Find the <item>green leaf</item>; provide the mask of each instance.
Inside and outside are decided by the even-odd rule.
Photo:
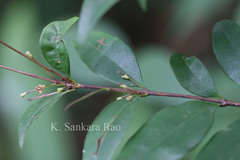
[[[126,141],[131,137],[127,136],[127,132],[132,128],[129,128],[130,125],[133,119],[137,104],[138,100],[138,99],[132,100],[134,101],[126,101],[125,99],[123,100],[116,101],[107,106],[96,118],[91,126],[93,130],[89,130],[84,145],[83,160],[93,160],[91,159],[100,160],[110,160],[114,159],[114,158],[121,148]],[[112,131],[110,126],[109,129],[104,136],[104,132],[108,129],[103,127],[109,125],[107,124],[111,124],[112,125],[112,129],[116,129]],[[99,146],[99,149],[97,153],[96,152],[98,147],[97,142],[98,140],[102,135],[103,137]],[[99,129],[96,128],[98,127]]]
[[[101,17],[115,4],[120,0],[85,0],[83,3],[80,15],[79,26],[78,33],[79,31],[79,41],[80,43],[84,43],[87,38],[89,34],[96,24]]]
[[[142,84],[141,74],[136,60],[132,50],[122,41],[116,37],[102,32],[91,32],[85,44],[78,43],[77,41],[74,41],[74,45],[77,51],[79,56],[83,62],[87,65],[89,69],[96,73],[100,76],[108,80],[118,84],[123,83],[130,86],[135,86],[135,84],[126,79],[121,78],[121,73],[125,73],[135,81]]]
[[[20,120],[19,126],[18,130],[19,142],[20,147],[23,147],[26,134],[27,131],[34,120],[35,120],[42,114],[51,108],[63,95],[67,93],[68,92],[63,92],[45,98],[37,101],[28,108],[22,116]]]
[[[67,48],[64,40],[61,39],[64,34],[69,28],[72,25],[78,20],[78,17],[74,17],[70,19],[65,21],[59,21],[53,22],[47,25],[43,30],[40,37],[40,48],[44,57],[51,66],[63,73],[69,76],[70,76],[70,67],[69,56]]]
[[[138,0],[139,4],[144,11],[148,10],[147,9],[147,0]]]
[[[206,97],[210,97],[214,96],[218,97],[214,82],[211,76],[204,65],[194,56],[192,57],[186,57],[185,55],[178,53],[176,53],[171,57],[170,62],[171,66],[177,79],[182,86],[187,90],[194,94],[195,94]]]
[[[222,131],[219,132],[214,135],[203,148],[200,152],[196,159],[199,160],[204,160],[208,159],[215,160],[239,160],[240,154],[240,135],[239,137],[240,129],[240,119],[231,124],[226,130]]]
[[[215,25],[213,31],[213,46],[214,52],[217,58],[218,62],[223,69],[226,74],[233,80],[239,84],[240,84],[240,33],[240,26],[235,23],[228,20],[222,20]]]
[[[140,129],[128,142],[125,146],[123,150],[118,158],[120,160],[131,160],[135,159],[140,160],[160,160],[181,159],[185,154],[196,146],[205,137],[212,125],[214,116],[217,106],[217,104],[215,104],[197,101],[190,101],[179,105],[165,108],[161,110]]]

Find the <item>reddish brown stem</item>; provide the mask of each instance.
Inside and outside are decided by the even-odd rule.
[[[203,97],[196,96],[190,95],[179,94],[173,93],[160,92],[147,90],[134,90],[119,88],[105,87],[97,86],[85,85],[81,85],[80,89],[81,88],[96,89],[103,89],[103,88],[108,90],[111,91],[119,92],[123,93],[127,93],[140,95],[144,96],[148,95],[157,96],[174,97],[179,98],[191,99],[204,101],[216,103],[220,104],[221,107],[228,106],[240,107],[240,103],[226,100],[224,99],[218,99]]]
[[[98,89],[96,90],[103,89],[110,91],[114,91],[117,92],[134,94],[144,96],[150,95],[157,96],[173,97],[191,99],[198,100],[216,103],[220,104],[221,107],[227,106],[231,106],[240,107],[240,103],[223,99],[218,99],[203,97],[190,95],[186,95],[173,93],[160,92],[147,90],[148,89],[139,90],[119,88],[107,87],[95,86],[87,85],[83,85],[81,84],[79,88]],[[18,53],[28,59],[37,64],[48,71],[49,71],[53,73],[63,79],[71,83],[72,81],[63,76],[48,68],[44,66],[38,62],[34,59],[29,57],[0,40],[0,43],[4,45],[17,53]],[[67,85],[66,83],[55,80],[48,79],[37,75],[31,74],[13,69],[11,68],[0,65],[0,68],[2,68],[16,72],[22,74],[35,78],[42,79],[48,81],[53,82],[56,84],[62,84]]]
[[[67,82],[72,82],[70,80],[54,71],[47,67],[41,64],[33,58],[31,58],[19,51],[7,44],[0,40],[0,43],[12,50],[24,57],[28,59],[38,65],[50,72],[51,72],[56,75],[63,79],[64,80],[69,81]]]
[[[148,90],[142,90],[126,89],[122,88],[106,87],[99,86],[85,85],[81,84],[79,88],[95,89],[99,90],[100,89],[117,92],[126,93],[135,94],[143,96],[151,95],[156,96],[174,97],[181,98],[198,100],[216,103],[220,104],[221,107],[228,106],[240,107],[240,103],[238,102],[230,101],[223,99],[217,99],[204,97],[189,95],[180,94],[172,93],[161,92]],[[57,84],[62,84],[67,85],[63,82],[61,82],[49,79],[33,74],[31,74],[13,69],[5,66],[0,65],[0,68],[3,68],[12,71],[32,77],[56,83]]]
[[[58,93],[59,92],[52,92],[54,93],[45,94],[37,97],[29,98],[28,99],[29,101],[42,98],[50,96]]]
[[[65,84],[63,82],[59,82],[54,80],[45,78],[37,75],[28,73],[21,71],[17,70],[4,66],[0,65],[0,68],[2,68],[15,72],[26,75],[31,77],[40,79],[52,82],[56,83],[60,83]]]

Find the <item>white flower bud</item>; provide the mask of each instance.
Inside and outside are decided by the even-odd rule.
[[[31,58],[33,58],[32,54],[28,51],[26,51],[26,55],[30,57]]]
[[[117,99],[115,100],[120,100],[124,97],[117,97]]]
[[[24,92],[20,94],[20,97],[25,97],[27,94],[27,92]]]

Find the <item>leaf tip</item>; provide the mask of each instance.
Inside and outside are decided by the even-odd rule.
[[[19,143],[19,147],[22,148],[23,148],[24,144],[25,137],[25,133],[20,129],[20,125],[18,131]]]

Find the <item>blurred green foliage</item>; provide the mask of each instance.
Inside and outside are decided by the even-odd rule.
[[[167,92],[190,94],[179,85],[172,72],[169,63],[169,58],[172,53],[176,51],[180,51],[189,55],[198,55],[208,67],[215,81],[219,94],[231,100],[240,101],[240,87],[236,84],[227,78],[225,74],[217,66],[216,61],[213,57],[211,38],[211,32],[214,24],[218,21],[225,18],[232,19],[240,23],[240,2],[236,0],[227,1],[187,0],[170,1],[168,0],[150,0],[147,2],[148,10],[144,13],[139,6],[137,1],[122,0],[108,12],[94,29],[114,34],[131,45],[136,54],[142,74],[145,86],[150,89]],[[68,159],[81,159],[81,152],[83,145],[84,138],[86,133],[78,132],[51,132],[51,122],[57,122],[60,124],[67,122],[77,123],[81,122],[90,124],[102,108],[114,100],[119,95],[100,94],[78,104],[67,112],[63,112],[63,108],[66,104],[89,91],[83,90],[66,97],[58,103],[47,113],[36,121],[30,130],[23,150],[18,147],[17,130],[19,118],[31,103],[26,100],[19,97],[20,93],[34,89],[34,87],[45,82],[27,77],[8,71],[0,69],[0,159],[8,160],[53,159],[63,160]],[[45,65],[47,64],[40,53],[38,42],[42,28],[51,21],[78,16],[80,12],[80,8],[82,1],[74,0],[55,0],[51,1],[43,0],[29,1],[0,1],[0,39],[17,49],[23,52],[29,50],[33,55],[37,59]],[[94,85],[112,85],[92,73],[79,59],[74,49],[71,45],[71,40],[76,39],[76,35],[77,25],[74,25],[64,37],[69,48],[72,78],[79,82]],[[164,107],[186,101],[182,99],[158,97],[148,97],[143,99],[142,105],[138,106],[138,110],[134,127],[140,125],[152,116],[157,111]],[[40,68],[3,46],[0,46],[0,64],[13,68],[42,76],[47,76]],[[205,140],[193,151],[183,158],[184,160],[191,159],[196,155],[198,151],[214,133],[224,128],[229,124],[240,117],[240,112],[238,108],[227,107],[218,109],[215,119],[213,128]]]

